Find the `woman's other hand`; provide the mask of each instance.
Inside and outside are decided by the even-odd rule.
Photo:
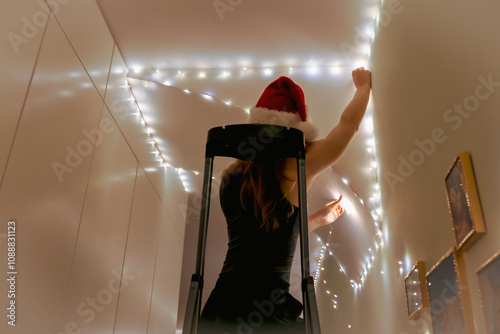
[[[322,226],[327,225],[332,223],[336,220],[343,214],[344,210],[341,205],[342,195],[339,198],[330,202],[326,204],[319,210],[315,213],[309,217],[309,227],[311,231]]]
[[[343,214],[344,210],[340,203],[342,199],[342,195],[336,200],[334,200],[324,205],[319,211],[320,211],[322,216],[323,216],[323,222],[325,222],[321,225],[325,225],[331,223],[332,223]]]

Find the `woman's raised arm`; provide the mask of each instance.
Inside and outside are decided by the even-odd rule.
[[[314,142],[309,145],[306,152],[306,172],[307,180],[311,180],[315,176],[338,160],[345,150],[358,129],[363,118],[368,104],[371,87],[371,75],[370,71],[363,68],[359,68],[352,71],[353,82],[357,90],[351,101],[345,109],[342,114],[339,122],[325,138]]]

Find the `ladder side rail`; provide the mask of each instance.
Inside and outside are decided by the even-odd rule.
[[[200,287],[200,279],[201,277],[197,275],[193,275],[191,280],[190,287],[186,309],[184,320],[183,329],[183,334],[196,334],[198,321],[197,317],[199,313]]]
[[[320,334],[319,318],[318,313],[312,277],[310,275],[309,248],[308,222],[307,207],[307,193],[306,176],[305,153],[302,149],[299,153],[300,155],[297,159],[298,184],[300,217],[300,240],[301,262],[302,286],[302,291],[304,307],[304,324],[306,334]]]
[[[212,183],[213,165],[214,157],[206,157],[205,160],[204,174],[202,196],[201,202],[200,223],[199,234],[198,239],[197,260],[196,264],[195,273],[201,275],[203,278],[204,270],[204,266],[206,250],[206,246],[208,225],[210,205],[211,187]]]
[[[203,284],[204,267],[206,251],[206,246],[208,225],[210,202],[213,168],[213,156],[206,156],[205,161],[203,185],[200,216],[196,264],[195,271],[192,277],[186,310],[183,328],[183,334],[196,334],[197,330],[201,307]]]

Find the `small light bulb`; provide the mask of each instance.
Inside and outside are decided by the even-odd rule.
[[[213,100],[213,97],[210,95],[206,93],[200,94],[203,95],[201,96],[208,100]]]
[[[337,65],[333,65],[335,66],[330,67],[330,73],[335,74],[340,73],[341,70],[339,66]]]

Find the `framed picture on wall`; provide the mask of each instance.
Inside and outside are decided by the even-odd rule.
[[[418,317],[423,311],[429,308],[429,303],[426,279],[425,274],[425,262],[419,260],[417,263],[407,275],[404,280],[405,284],[407,306],[408,310],[408,316],[410,319],[414,319]]]
[[[485,227],[473,170],[471,158],[469,152],[461,152],[453,163],[445,178],[445,182],[448,204],[452,220],[452,225],[454,233],[457,249],[461,249],[465,245],[470,246],[480,236],[485,232]]]
[[[459,334],[465,334],[469,333],[466,327],[468,319],[465,319],[463,291],[460,289],[464,287],[464,283],[460,281],[457,268],[456,248],[454,247],[439,260],[437,264],[432,267],[426,275],[430,305],[431,314],[433,319],[432,323],[434,334],[446,334],[450,333]]]
[[[481,299],[483,312],[486,323],[487,334],[500,333],[500,251],[484,263],[481,267],[477,269],[476,273],[479,285]]]

